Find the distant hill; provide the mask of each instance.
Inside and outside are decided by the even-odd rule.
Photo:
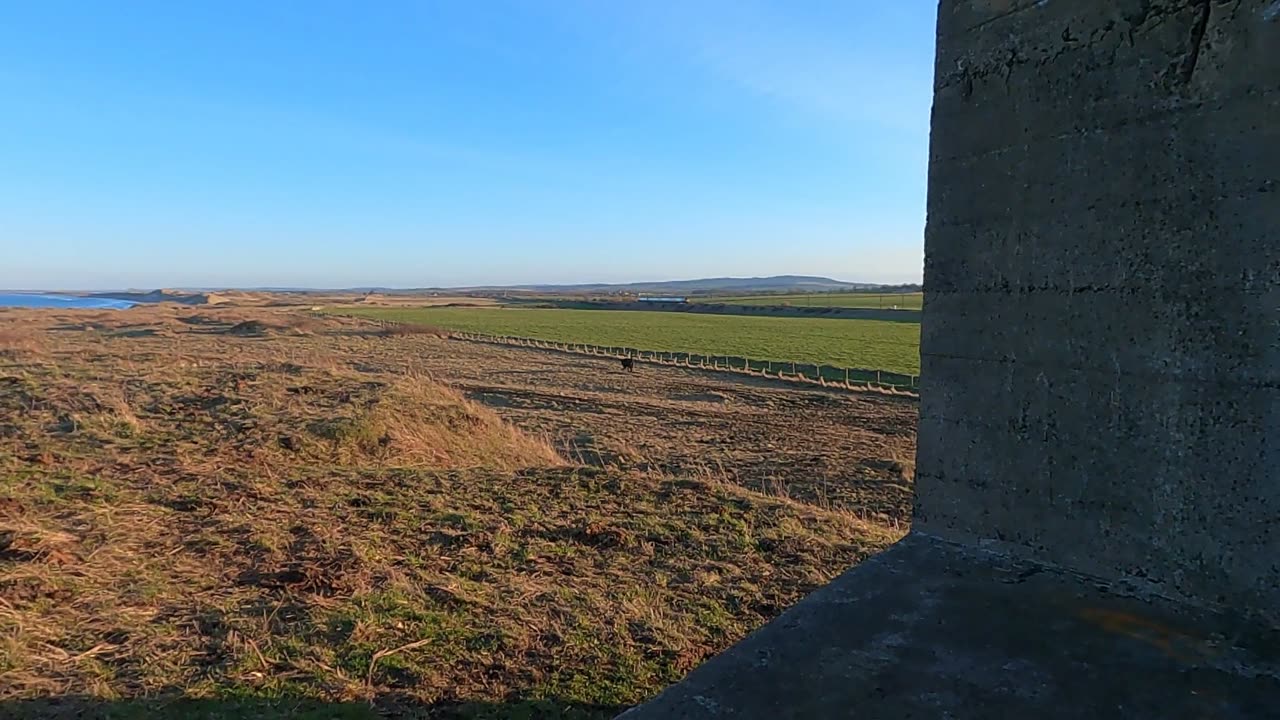
[[[171,289],[147,291],[134,290],[88,293],[88,296],[130,300],[136,302],[174,302],[186,304],[210,304],[239,299],[233,296],[249,293],[273,293],[308,294],[332,292],[389,295],[417,295],[425,293],[489,293],[512,292],[559,294],[565,293],[616,294],[722,295],[771,293],[792,294],[862,291],[919,291],[919,285],[890,285],[841,281],[826,277],[797,275],[779,275],[764,277],[724,277],[628,283],[541,284],[450,287],[394,288],[373,286],[335,289],[292,287],[263,287],[226,289],[202,288]]]
[[[742,278],[726,277],[614,284],[600,283],[557,285],[529,285],[453,288],[462,291],[518,291],[555,293],[574,292],[607,293],[668,293],[677,294],[793,292],[828,292],[873,289],[881,286],[875,284],[844,282],[825,277],[813,276],[781,275],[778,276]]]
[[[166,289],[159,289],[148,291],[130,291],[87,293],[87,297],[124,300],[136,303],[149,303],[170,302],[187,305],[218,304],[226,300],[219,295],[212,293],[199,293],[180,290]]]

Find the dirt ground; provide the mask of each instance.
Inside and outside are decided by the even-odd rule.
[[[783,495],[827,507],[841,507],[883,520],[906,522],[910,516],[918,400],[877,394],[803,388],[767,379],[640,363],[634,373],[623,372],[618,361],[549,351],[428,338],[421,340],[420,366],[526,430],[551,437],[569,458],[594,465],[661,470],[670,473],[712,471],[756,491]]]
[[[607,718],[660,690],[849,567],[902,536],[909,510],[916,404],[907,398],[803,388],[735,375],[641,364],[633,374],[604,359],[477,344],[288,309],[157,306],[121,311],[0,310],[0,717],[250,717]]]

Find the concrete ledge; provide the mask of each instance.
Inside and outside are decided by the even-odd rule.
[[[1280,715],[1280,631],[1206,610],[1128,593],[1097,580],[977,551],[915,533],[886,552],[855,567],[731,649],[709,661],[651,701],[619,716],[625,720],[741,718],[858,718],[862,720],[917,718],[985,719],[994,718],[1160,718],[1274,718]]]

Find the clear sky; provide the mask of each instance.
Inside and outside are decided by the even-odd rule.
[[[43,0],[6,4],[0,24],[0,289],[237,286],[407,286],[649,280],[729,275],[820,274],[858,282],[918,281],[921,276],[935,0],[377,0],[225,0],[197,2]]]

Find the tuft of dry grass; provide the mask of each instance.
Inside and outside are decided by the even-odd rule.
[[[381,334],[388,337],[411,335],[422,335],[442,338],[446,338],[450,337],[450,332],[446,330],[436,327],[427,325],[418,325],[405,324],[401,325],[390,325],[386,326],[381,330]]]
[[[41,353],[45,346],[43,337],[31,328],[18,325],[0,329],[0,358],[17,358],[21,356]]]
[[[367,432],[381,432],[395,451],[397,462],[409,466],[448,468],[482,467],[506,470],[514,470],[526,467],[561,467],[566,463],[548,441],[530,436],[502,420],[490,409],[466,399],[461,393],[438,383],[418,377],[409,377],[397,381],[388,389],[385,398],[362,419]]]
[[[295,316],[272,321],[255,318],[240,321],[225,329],[226,334],[250,337],[261,337],[276,334],[306,335],[315,331],[321,324],[307,317]]]
[[[903,482],[910,483],[914,481],[915,473],[915,457],[899,452],[895,452],[892,457],[891,468]]]

